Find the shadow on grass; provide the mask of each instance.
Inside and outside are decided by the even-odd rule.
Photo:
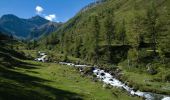
[[[17,58],[22,59],[28,59],[25,55],[12,49],[8,49],[4,47],[0,47],[0,52],[2,52],[10,55]]]
[[[71,92],[55,88],[43,84],[41,83],[47,82],[45,83],[51,82],[51,81],[36,77],[24,74],[16,71],[10,68],[6,67],[0,65],[0,100],[82,100],[82,96],[78,94]],[[30,64],[29,66],[31,66]]]
[[[0,64],[8,68],[12,68],[10,69],[14,68],[14,66],[26,69],[35,69],[38,67],[35,67],[39,65],[37,64],[32,64],[24,62],[21,61],[16,58],[15,58],[12,56],[8,54],[1,52],[0,53]]]
[[[40,67],[42,67],[37,64],[31,64],[26,62],[22,62],[22,61],[18,59],[24,59],[25,57],[21,54],[15,51],[11,50],[6,51],[6,49],[2,48],[0,48],[0,100],[82,100],[82,96],[78,94],[71,92],[59,89],[46,85],[42,84],[44,83],[53,82],[48,80],[47,80],[37,77],[28,75],[21,72],[16,71],[15,68],[16,67],[28,70],[29,72],[29,69],[36,69]]]

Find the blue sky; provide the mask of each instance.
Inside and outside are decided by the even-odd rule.
[[[82,8],[88,4],[97,0],[0,0],[0,16],[4,15],[5,14],[14,14],[19,17],[22,18],[31,18],[32,16],[39,15],[46,18],[47,19],[55,21],[59,21],[64,22],[71,18],[72,17]],[[37,7],[37,12],[36,10]]]

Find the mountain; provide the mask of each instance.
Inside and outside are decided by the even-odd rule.
[[[0,27],[0,33],[3,34],[10,35],[10,33],[9,33],[4,29]]]
[[[9,14],[10,15],[5,15],[1,17],[0,22],[0,27],[1,27],[10,33],[17,37],[27,37],[27,36],[30,32],[30,28],[31,30],[34,26],[35,28],[35,25],[31,23],[27,22],[27,20],[19,18],[17,16]]]
[[[1,41],[4,40],[8,40],[9,38],[9,36],[0,32],[0,43],[1,45]]]
[[[49,21],[37,15],[38,16],[35,16],[27,20],[29,22],[37,26],[39,26],[49,23]]]
[[[63,23],[49,22],[45,24],[44,24],[39,27],[33,28],[30,34],[29,35],[28,39],[39,39],[39,38],[47,36],[51,33],[57,30],[59,26],[60,27],[62,24]]]
[[[39,27],[43,27],[43,26],[48,24],[51,23],[53,22],[51,22],[39,16],[36,16],[29,19],[23,19],[11,14],[6,14],[8,15],[3,15],[0,19],[0,28],[2,32],[5,31],[4,33],[12,34],[14,37],[27,39],[30,35],[30,34],[34,33],[34,29],[42,29]],[[52,30],[56,30],[57,29],[57,25],[54,26]],[[38,33],[37,37],[41,36],[41,33]],[[53,32],[51,31],[46,32],[49,34],[48,32]],[[53,23],[54,24],[59,24],[57,23]]]

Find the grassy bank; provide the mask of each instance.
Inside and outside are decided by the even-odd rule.
[[[124,69],[122,72],[123,73],[121,78],[122,78],[123,81],[129,84],[129,86],[134,87],[136,89],[138,89],[142,91],[157,93],[161,94],[165,94],[170,95],[170,83],[165,81],[166,75],[170,72],[169,68],[161,67],[157,69],[158,71],[158,73],[154,75],[148,74],[146,70],[146,72],[142,72],[138,71]],[[122,69],[121,66],[120,69]]]
[[[142,91],[157,93],[170,95],[170,83],[165,81],[166,75],[170,72],[169,68],[163,67],[164,66],[160,67],[159,65],[157,69],[158,73],[154,75],[152,75],[147,73],[147,68],[144,68],[140,70],[136,68],[136,71],[135,68],[128,69],[127,66],[121,67],[122,66],[118,67],[120,69],[122,70],[123,76],[121,77],[122,81],[123,81],[129,84],[129,86],[134,87],[136,89],[138,89]],[[59,54],[55,52],[51,51],[47,52],[52,55],[53,55],[54,61],[58,61],[55,59],[58,59],[62,61],[62,60],[59,58],[63,56],[62,53],[59,57]],[[74,62],[78,61],[82,61],[82,60],[70,56],[68,59],[70,60],[68,61]],[[105,65],[104,69],[106,70],[110,70],[114,69],[118,68],[116,66],[113,66],[116,68],[110,68],[109,65]],[[33,51],[23,51],[27,54],[29,53],[33,55],[31,56],[35,56],[36,55],[35,50],[34,53],[30,53],[33,52]],[[102,67],[101,65],[100,67]]]
[[[1,65],[0,70],[0,99],[3,100],[22,100],[20,99],[28,100],[82,100],[80,99],[90,100],[136,100],[140,99],[136,97],[131,97],[126,93],[121,90],[113,88],[111,89],[107,89],[102,87],[102,83],[98,82],[93,82],[89,77],[85,77],[81,76],[77,70],[73,68],[66,66],[62,66],[57,64],[49,63],[39,63],[31,61],[24,61],[26,65],[20,66],[15,66],[11,68],[7,68]]]

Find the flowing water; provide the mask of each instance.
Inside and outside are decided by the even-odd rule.
[[[166,95],[159,94],[148,92],[144,92],[137,90],[136,92],[135,90],[124,83],[120,81],[114,77],[109,73],[105,72],[105,71],[98,68],[96,68],[93,70],[93,74],[96,75],[99,80],[103,81],[104,84],[107,84],[113,86],[113,87],[122,88],[128,92],[128,93],[132,95],[142,97],[146,99],[144,100],[170,100],[170,96]],[[62,64],[75,67],[82,67],[80,68],[84,67],[87,67],[87,65],[76,65],[72,63],[62,62],[58,63],[61,64]]]
[[[170,96],[166,96],[166,95],[159,94],[148,92],[144,92],[137,90],[138,91],[134,91],[134,89],[128,86],[124,83],[115,78],[110,74],[106,72],[103,70],[96,68],[97,69],[93,70],[93,72],[97,77],[97,78],[101,80],[106,84],[107,84],[111,85],[115,87],[122,88],[132,95],[133,95],[145,98],[147,100],[170,100]]]

